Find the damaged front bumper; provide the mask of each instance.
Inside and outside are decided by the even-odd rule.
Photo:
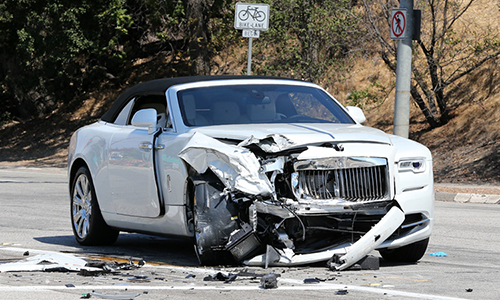
[[[237,262],[252,266],[294,266],[326,261],[336,255],[334,270],[344,270],[355,264],[373,250],[384,248],[398,248],[429,237],[432,226],[432,216],[425,210],[405,209],[404,203],[413,198],[400,195],[402,201],[394,200],[389,160],[385,158],[347,156],[329,157],[329,148],[312,147],[309,155],[323,153],[323,158],[312,159],[307,156],[305,148],[293,149],[290,141],[274,136],[265,138],[276,148],[268,149],[254,139],[234,146],[197,133],[180,153],[180,157],[196,171],[193,181],[195,191],[193,199],[194,228],[199,258],[216,257],[209,252],[229,252]],[[428,188],[412,192],[412,197],[432,199],[432,192]],[[240,146],[257,145],[264,153],[259,150],[253,152]],[[283,143],[272,142],[277,140]]]
[[[302,254],[295,254],[292,249],[288,249],[278,250],[273,248],[268,250],[265,254],[260,255],[244,262],[244,264],[252,266],[285,266],[302,265],[308,263],[314,263],[328,260],[335,254],[344,254],[340,258],[341,265],[336,266],[336,270],[344,270],[356,263],[377,247],[394,233],[400,227],[406,217],[399,207],[394,206],[389,211],[375,226],[360,239],[352,245],[349,244],[316,253]]]

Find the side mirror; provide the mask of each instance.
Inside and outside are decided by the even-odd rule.
[[[156,123],[157,125],[157,111],[154,109],[148,108],[150,109],[143,109],[136,112],[133,117],[131,123],[134,126],[140,127],[144,127],[148,128],[148,134],[151,134],[155,132],[157,128]]]
[[[366,121],[366,117],[363,112],[359,107],[353,106],[347,106],[346,108],[351,117],[357,122],[361,124],[365,122]]]

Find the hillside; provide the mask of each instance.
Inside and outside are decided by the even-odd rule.
[[[430,148],[434,157],[434,170],[436,182],[469,183],[481,183],[500,184],[500,159],[498,138],[500,134],[500,79],[499,68],[495,65],[491,64],[474,73],[467,85],[466,91],[455,91],[456,99],[453,103],[453,119],[446,125],[430,131],[422,115],[416,106],[412,104],[411,131],[410,138],[422,143]],[[65,167],[67,158],[67,148],[71,134],[79,127],[97,120],[117,96],[122,91],[133,83],[150,79],[152,75],[145,71],[157,64],[156,60],[146,60],[137,63],[122,86],[111,82],[105,83],[96,91],[83,95],[69,106],[61,107],[51,115],[43,119],[33,120],[23,124],[14,122],[0,127],[1,153],[0,166],[29,166],[42,167],[46,166]],[[391,74],[384,69],[382,64],[375,59],[359,61],[351,72],[352,76],[341,85],[337,85],[331,92],[344,104],[348,103],[346,99],[347,91],[352,90],[353,85],[357,86],[358,90],[370,85],[374,65],[381,66],[377,72],[379,80],[383,82],[392,82]],[[392,127],[394,92],[390,90],[386,97],[375,103],[362,103],[368,120],[366,125],[391,133]],[[466,101],[471,98],[478,100]]]
[[[410,138],[422,143],[431,149],[434,157],[434,170],[436,182],[500,184],[500,143],[496,142],[500,134],[500,69],[496,60],[492,60],[454,85],[449,99],[452,118],[446,125],[430,130],[418,107],[412,102]],[[172,60],[173,54],[166,52],[159,52],[154,56],[138,59],[127,69],[90,90],[77,96],[71,103],[57,108],[49,115],[42,119],[35,119],[24,123],[14,122],[0,126],[0,166],[48,166],[65,167],[67,158],[67,148],[71,134],[78,128],[97,120],[121,92],[137,83],[156,78],[176,76],[183,67],[179,62]],[[363,108],[367,117],[366,124],[392,134],[392,125],[394,105],[394,75],[388,71],[382,60],[375,56],[363,56],[355,61],[344,79],[334,82],[328,82],[329,92],[344,104],[353,104],[352,96],[354,92],[366,92],[370,97],[364,97],[355,103]],[[246,46],[236,49],[226,49],[213,59],[212,74],[241,74],[246,67]],[[478,0],[468,12],[464,24],[472,20],[484,26],[495,25],[497,30],[500,24],[497,20],[500,15],[498,4],[485,0]]]

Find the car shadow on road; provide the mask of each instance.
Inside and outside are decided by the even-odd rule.
[[[163,265],[199,266],[192,241],[187,240],[128,233],[121,233],[117,241],[112,246],[83,246],[77,243],[75,239],[72,235],[39,237],[33,238],[42,243],[61,246],[60,252],[73,253],[82,254],[89,257],[101,257],[105,259],[124,258],[142,259],[149,263],[153,263]]]

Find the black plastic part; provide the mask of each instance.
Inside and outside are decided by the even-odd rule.
[[[257,250],[262,246],[260,242],[255,235],[250,225],[244,222],[241,229],[231,236],[229,242],[224,249],[230,251],[236,261],[241,261],[250,256]]]
[[[263,276],[260,281],[261,282],[261,286],[265,289],[273,289],[278,287],[278,283],[277,279],[279,276],[273,273],[269,273],[269,274]]]
[[[198,256],[202,265],[216,265],[232,263],[232,258],[228,251],[223,248],[228,242],[230,234],[239,227],[236,221],[238,213],[238,206],[231,200],[229,195],[223,193],[223,187],[216,182],[210,182],[197,180],[193,181],[194,187],[194,206],[195,244]]]

